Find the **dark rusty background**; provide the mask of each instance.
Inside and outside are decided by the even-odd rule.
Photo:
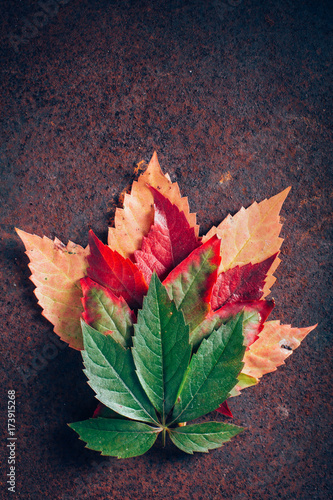
[[[127,1],[51,0],[42,2],[5,0],[0,5],[2,86],[1,95],[1,337],[2,395],[1,428],[6,430],[6,392],[13,387],[17,393],[17,495],[7,496],[6,431],[1,444],[0,498],[41,499],[212,499],[329,499],[330,493],[329,473],[331,436],[329,429],[331,382],[330,291],[332,276],[329,266],[332,183],[329,167],[330,123],[330,1],[285,0]],[[278,371],[265,377],[257,387],[249,389],[230,403],[236,424],[245,425],[248,430],[221,449],[205,454],[186,455],[170,447],[155,447],[144,456],[126,460],[107,458],[87,449],[66,423],[90,417],[96,403],[83,373],[80,354],[68,348],[51,347],[56,340],[50,324],[41,316],[33,290],[23,246],[14,232],[14,226],[35,234],[86,244],[89,227],[105,240],[121,192],[134,180],[134,167],[141,160],[148,161],[156,148],[161,165],[189,198],[204,234],[210,226],[241,207],[274,195],[291,184],[293,188],[285,203],[282,256],[273,293],[277,303],[273,317],[294,326],[319,325]],[[45,361],[45,343],[48,351],[49,361]]]

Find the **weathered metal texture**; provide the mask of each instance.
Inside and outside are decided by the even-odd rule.
[[[80,0],[39,2],[7,0],[0,5],[2,23],[1,160],[1,283],[2,429],[6,429],[6,393],[14,387],[17,399],[17,498],[28,499],[197,499],[325,499],[329,497],[329,426],[331,384],[330,367],[330,288],[332,275],[329,266],[332,177],[329,168],[329,1],[171,1],[117,2]],[[297,327],[319,324],[282,368],[231,402],[235,422],[248,429],[220,450],[189,456],[171,447],[156,446],[143,457],[126,460],[107,458],[87,449],[65,424],[91,416],[96,402],[83,374],[79,352],[56,346],[52,327],[41,315],[33,291],[23,246],[14,232],[14,225],[33,233],[86,244],[90,226],[104,241],[121,191],[132,182],[135,163],[149,159],[156,148],[161,164],[190,199],[191,211],[197,211],[203,234],[230,212],[270,196],[292,184],[293,189],[285,202],[282,259],[273,291],[277,304],[273,317]],[[1,445],[1,498],[6,498],[7,451],[4,440]],[[36,371],[23,376],[32,365]]]

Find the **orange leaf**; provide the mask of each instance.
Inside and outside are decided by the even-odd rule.
[[[146,171],[133,183],[131,193],[125,194],[123,210],[117,207],[115,217],[115,228],[109,228],[108,241],[108,245],[126,258],[132,258],[135,251],[141,248],[143,237],[147,235],[154,219],[154,201],[153,196],[147,185],[147,184],[158,190],[165,196],[184,213],[191,227],[195,228],[196,236],[198,236],[199,228],[196,224],[196,215],[189,212],[189,207],[187,197],[181,197],[178,184],[172,183],[168,175],[163,174],[158,161],[156,152],[155,151]]]
[[[221,240],[221,261],[219,273],[224,272],[229,269],[238,265],[242,266],[249,263],[256,264],[266,259],[272,255],[278,252],[284,239],[279,237],[282,225],[280,221],[279,215],[282,205],[290,190],[290,187],[280,193],[259,203],[253,203],[250,207],[246,209],[242,207],[239,212],[233,216],[229,215],[224,219],[218,227],[212,227],[202,241],[206,241],[216,233]],[[270,293],[270,288],[274,283],[276,279],[273,275],[280,262],[280,260],[277,255],[268,272],[264,289],[264,297]]]
[[[80,318],[83,311],[83,307],[81,302],[82,292],[80,284],[80,280],[85,274],[87,266],[87,256],[89,252],[89,246],[85,249],[69,240],[67,247],[57,238],[53,241],[46,237],[41,238],[23,231],[16,229],[26,248],[26,253],[30,260],[29,267],[32,273],[31,280],[36,286],[35,293],[39,304],[43,309],[43,314],[54,326],[55,333],[72,347],[79,350],[83,348]]]
[[[293,328],[289,325],[280,325],[280,321],[270,321],[265,323],[263,330],[259,335],[259,339],[254,342],[245,353],[243,361],[245,363],[241,373],[255,378],[260,379],[264,374],[272,372],[276,370],[278,366],[284,364],[284,360],[291,355],[308,333],[312,331],[317,325],[305,328]]]

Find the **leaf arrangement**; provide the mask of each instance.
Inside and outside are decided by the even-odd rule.
[[[57,238],[53,241],[17,230],[25,245],[37,297],[45,317],[53,323],[55,332],[73,348],[81,350],[86,374],[99,402],[93,417],[89,420],[70,424],[89,448],[108,455],[126,458],[144,454],[154,443],[160,432],[164,443],[167,435],[176,446],[187,453],[204,452],[218,447],[243,430],[235,425],[217,422],[186,424],[214,410],[232,417],[226,399],[239,394],[242,389],[257,384],[262,375],[276,370],[314,327],[298,329],[272,321],[266,321],[274,306],[274,301],[266,298],[275,280],[273,274],[280,262],[278,255],[281,246],[279,212],[289,189],[269,199],[241,210],[233,217],[229,215],[218,227],[213,227],[206,236],[200,237],[195,215],[190,213],[187,198],[182,198],[177,183],[172,183],[168,175],[162,174],[155,152],[146,171],[133,183],[131,193],[125,195],[123,209],[116,209],[114,228],[109,228],[108,245],[103,244],[91,230],[87,249],[70,242],[65,246]]]

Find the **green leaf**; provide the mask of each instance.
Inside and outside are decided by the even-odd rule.
[[[178,427],[173,429],[168,429],[170,438],[175,445],[183,451],[190,454],[194,452],[208,452],[208,450],[217,448],[244,430],[242,427],[238,427],[234,425],[216,422],[206,422],[204,423],[194,424],[182,427]]]
[[[176,400],[178,390],[188,365],[191,353],[191,347],[189,343],[189,329],[184,320],[183,313],[177,309],[174,303],[169,298],[166,290],[154,271],[150,283],[148,293],[143,302],[143,308],[139,311],[137,323],[134,327],[135,333],[133,339],[133,345],[132,352],[139,379],[145,391],[153,405],[161,415],[163,423],[174,405]]]
[[[115,296],[111,291],[87,277],[81,280],[81,285],[84,296],[82,300],[84,308],[84,312],[82,316],[85,322],[101,333],[107,334],[111,334],[116,341],[126,347],[130,346],[131,336],[133,332],[133,323],[135,319],[134,313],[132,312],[123,298]]]
[[[94,329],[82,321],[82,328],[84,343],[84,349],[82,355],[85,366],[85,372],[89,380],[89,384],[96,393],[97,399],[105,405],[118,413],[129,418],[155,423],[159,425],[154,408],[142,388],[135,372],[135,368],[130,348],[126,349],[114,340],[112,336],[108,335],[104,335]]]
[[[79,434],[81,439],[87,443],[87,448],[97,451],[100,451],[102,455],[113,456],[120,458],[128,458],[141,455],[148,451],[153,445],[156,440],[158,433],[162,430],[159,428],[154,428],[144,423],[132,421],[116,419],[116,420],[104,418],[94,418],[70,424],[68,425]]]
[[[217,277],[217,271],[220,261],[220,240],[214,237],[196,249],[170,273],[163,283],[166,287],[169,297],[173,299],[178,309],[182,310],[186,323],[189,324],[190,332],[199,324],[203,321],[210,308],[210,304],[211,292]]]
[[[243,366],[242,360],[245,350],[242,331],[243,315],[242,314],[234,318],[211,334],[209,338],[202,341],[197,352],[192,358],[177,398],[172,418],[173,422],[185,422],[199,417],[217,408],[221,402],[227,399],[231,390],[237,383],[237,377]]]

